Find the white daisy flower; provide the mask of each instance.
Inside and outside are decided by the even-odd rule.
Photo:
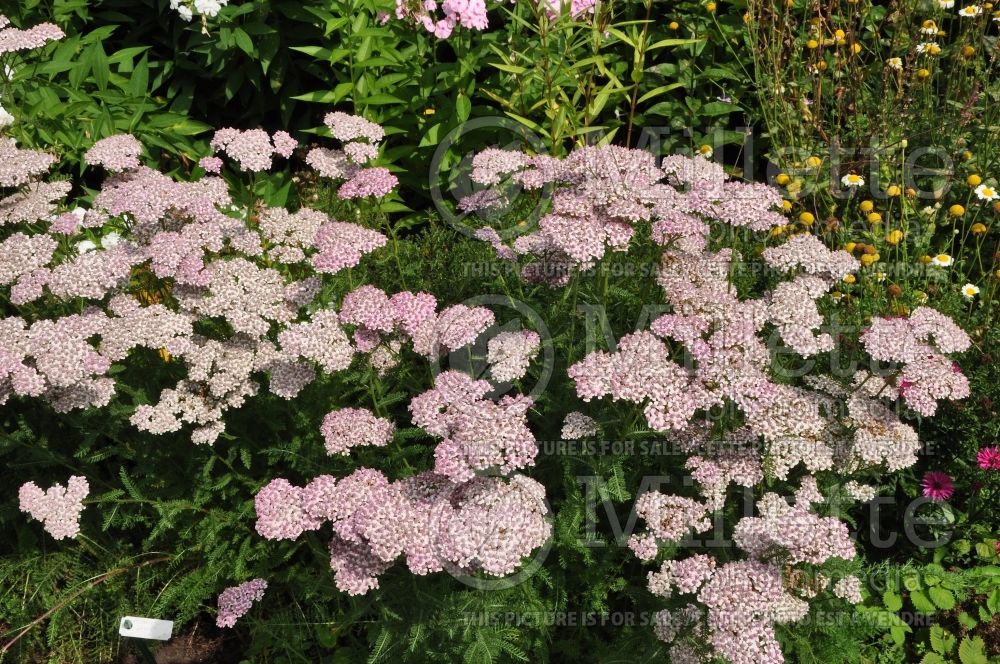
[[[903,63],[901,57],[892,57],[887,60],[887,65],[891,68],[896,70],[901,71],[903,67]]]
[[[862,176],[853,173],[849,173],[841,178],[842,184],[847,187],[858,187],[863,186],[865,182]]]
[[[918,54],[939,55],[941,52],[941,47],[935,42],[924,42],[916,46],[916,51]]]
[[[992,201],[1000,197],[996,189],[985,184],[981,184],[974,189],[974,192],[980,200],[987,201]]]
[[[977,17],[982,13],[983,9],[980,5],[970,5],[959,10],[958,14],[963,17]]]
[[[978,287],[970,283],[963,285],[961,291],[964,297],[968,299],[974,298],[981,291]]]
[[[955,0],[937,0],[939,6],[943,9],[949,9],[953,8],[955,4]]]
[[[932,260],[932,265],[943,267],[948,267],[954,264],[954,258],[946,254],[937,254]]]

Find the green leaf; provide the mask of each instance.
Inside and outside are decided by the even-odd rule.
[[[254,47],[252,39],[246,31],[239,27],[236,27],[233,34],[237,46],[247,54],[252,56],[254,53]]]
[[[942,609],[947,610],[953,609],[956,603],[954,594],[950,591],[940,587],[936,586],[929,589],[928,593],[931,599],[936,606]]]
[[[990,664],[985,653],[985,643],[981,638],[977,637],[963,639],[958,651],[961,664]]]
[[[456,112],[459,120],[463,122],[469,118],[472,108],[472,103],[468,96],[460,92],[456,101]]]
[[[917,611],[929,613],[935,612],[937,608],[933,602],[921,591],[915,591],[910,594],[910,599]]]
[[[960,625],[964,628],[968,630],[974,629],[978,625],[978,621],[967,612],[963,611],[958,614],[957,619]]]
[[[988,595],[986,605],[990,612],[994,614],[1000,612],[1000,588],[996,588]]]
[[[883,594],[882,599],[885,606],[889,611],[896,612],[901,610],[903,605],[902,597],[897,593],[891,590],[886,590]]]
[[[920,664],[947,664],[947,660],[940,655],[936,653],[928,653],[920,660]]]
[[[938,653],[942,654],[947,654],[955,647],[957,640],[953,634],[939,625],[935,624],[930,627],[930,640],[932,648]]]

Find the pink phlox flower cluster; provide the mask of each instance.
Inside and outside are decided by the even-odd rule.
[[[79,476],[70,476],[66,485],[56,484],[43,491],[35,482],[27,482],[19,488],[19,502],[20,510],[27,513],[34,519],[42,522],[45,530],[57,540],[69,537],[76,537],[80,531],[79,523],[80,515],[84,508],[83,501],[89,493],[89,485],[85,477]]]
[[[223,628],[233,627],[239,618],[246,614],[255,602],[262,600],[268,585],[264,579],[258,578],[223,590],[218,597],[218,613],[216,623],[218,627]]]
[[[524,376],[532,359],[538,354],[541,343],[540,337],[536,332],[528,330],[500,332],[487,342],[487,360],[490,366],[490,373],[493,379],[501,384],[511,382]]]
[[[377,416],[368,410],[357,408],[344,408],[328,413],[324,418],[320,430],[325,442],[325,447],[328,454],[348,454],[353,447],[365,445],[383,447],[391,441],[396,428],[390,420]]]
[[[117,172],[139,167],[140,163],[139,159],[142,149],[142,144],[133,136],[127,133],[114,135],[98,140],[84,155],[84,159],[87,164],[101,166],[109,171]]]
[[[547,5],[546,12],[549,15],[550,19],[554,19],[562,14],[568,9],[571,17],[575,19],[586,13],[593,13],[596,5],[596,0],[572,0],[566,4],[561,0],[545,0]]]
[[[290,157],[298,144],[287,132],[279,131],[272,136],[262,129],[254,129],[243,131],[232,128],[225,128],[215,131],[210,145],[214,151],[223,153],[238,163],[242,170],[250,172],[261,172],[271,168],[274,155]]]
[[[39,48],[48,42],[58,40],[64,37],[65,33],[56,25],[49,23],[42,23],[26,29],[21,29],[11,26],[9,19],[0,13],[0,55]]]
[[[436,377],[435,387],[411,399],[410,410],[415,425],[442,439],[435,451],[435,471],[457,482],[468,481],[478,472],[496,469],[503,473],[509,473],[533,464],[538,451],[537,443],[526,423],[526,414],[534,401],[526,396],[505,396],[496,403],[484,398],[493,388],[487,381],[477,380],[457,371],[446,371]]]
[[[397,19],[410,21],[421,25],[428,32],[440,39],[446,39],[450,37],[455,28],[459,26],[483,31],[488,25],[486,4],[484,0],[443,0],[440,4],[440,14],[438,14],[439,4],[436,0],[397,0],[395,14]]]

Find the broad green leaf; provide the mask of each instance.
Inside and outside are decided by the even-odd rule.
[[[950,591],[938,586],[929,588],[928,593],[930,598],[936,606],[942,609],[947,610],[953,609],[956,603],[954,594]]]
[[[985,653],[985,643],[981,638],[977,637],[963,639],[959,648],[959,659],[962,664],[990,664]]]

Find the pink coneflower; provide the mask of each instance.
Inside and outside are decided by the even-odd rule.
[[[952,480],[948,474],[940,471],[929,471],[924,476],[921,482],[924,496],[935,501],[944,501],[950,499],[954,492],[954,486]]]
[[[977,454],[977,461],[979,468],[986,470],[1000,470],[1000,447],[994,446],[982,448]]]

